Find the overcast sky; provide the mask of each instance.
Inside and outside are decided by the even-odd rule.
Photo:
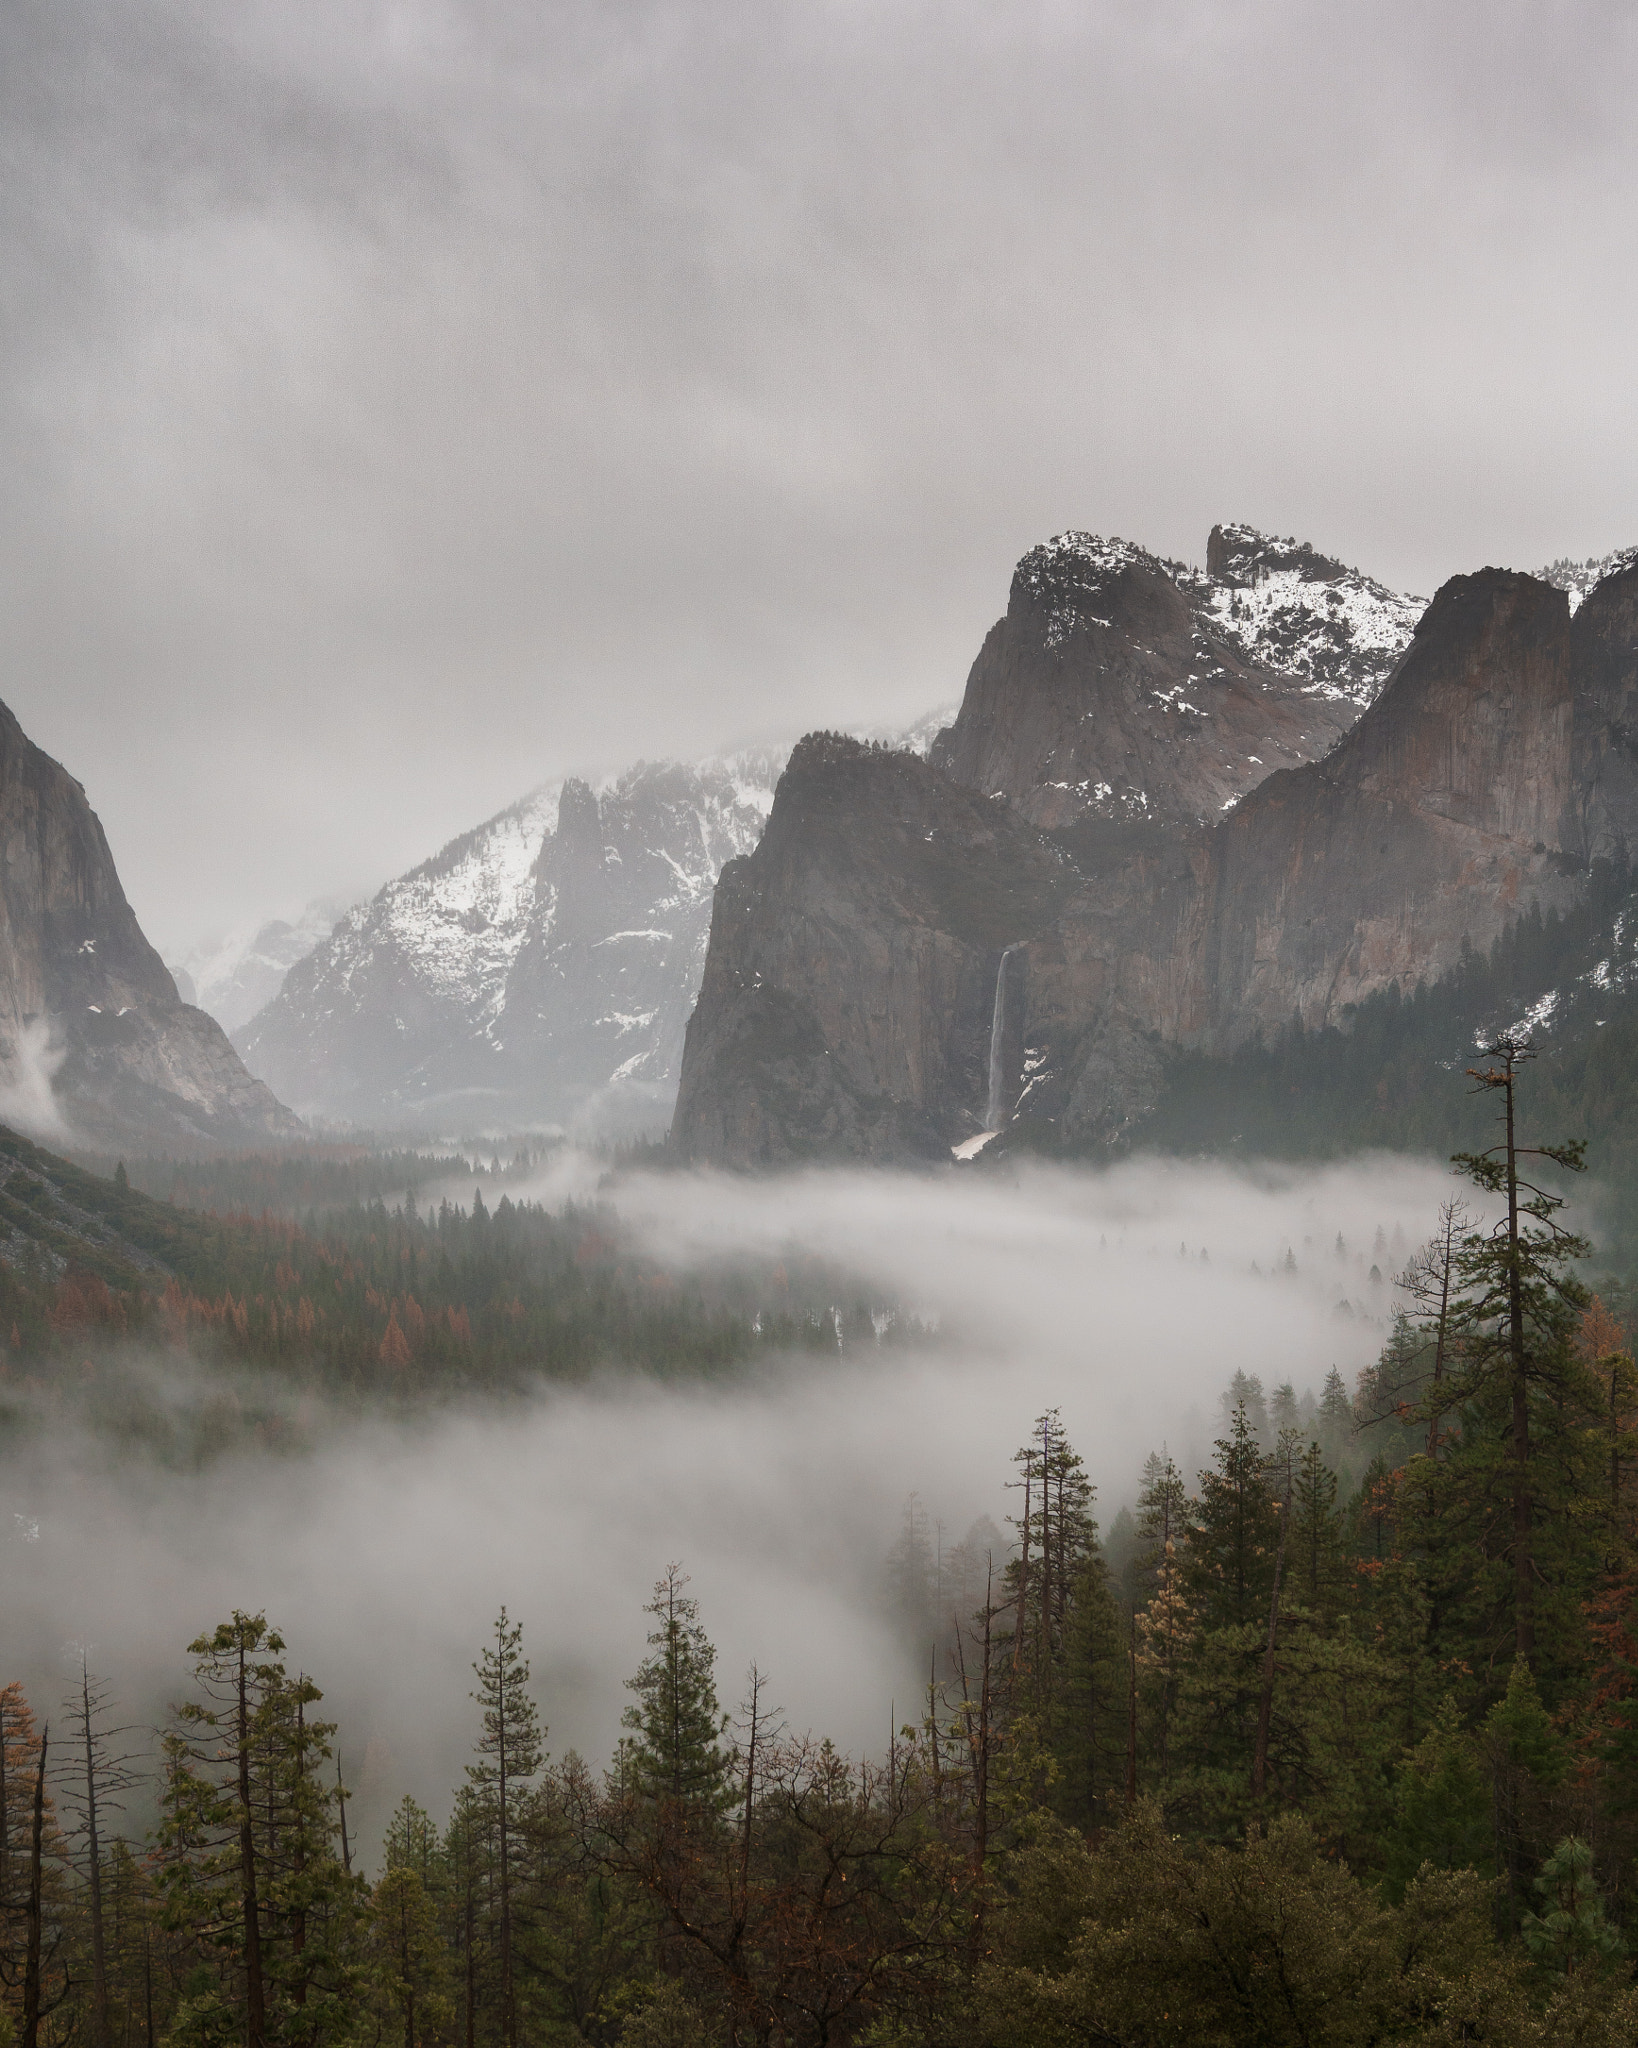
[[[1637,12],[1629,5],[1227,0],[803,0],[4,0],[0,7],[0,695],[85,784],[149,934],[170,951],[229,921],[376,884],[549,775],[817,724],[904,719],[955,696],[1025,546],[1068,525],[1121,534],[1196,560],[1219,517],[1295,532],[1423,595],[1453,571],[1638,542]]]

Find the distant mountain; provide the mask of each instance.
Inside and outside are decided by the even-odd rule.
[[[686,1026],[703,968],[715,883],[725,863],[758,844],[788,748],[755,747],[692,764],[642,763],[595,786],[579,778],[543,786],[351,910],[286,976],[278,994],[233,1035],[249,1066],[307,1114],[383,1129],[480,1129],[563,1123],[605,1132],[655,1130],[669,1119]],[[946,710],[894,740],[924,747],[949,716]]]
[[[31,1135],[100,1150],[241,1144],[300,1135],[300,1123],[243,1066],[216,1021],[182,1001],[171,976],[141,930],[123,892],[104,833],[79,783],[27,739],[11,711],[0,705],[0,1118]]]
[[[276,996],[289,969],[326,939],[350,906],[344,898],[325,898],[308,904],[294,922],[274,918],[250,930],[241,929],[196,946],[169,967],[185,1000],[209,1012],[230,1033],[239,1029]]]

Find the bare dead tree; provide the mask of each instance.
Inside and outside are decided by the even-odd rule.
[[[58,1781],[62,1807],[71,1820],[66,1840],[78,1850],[86,1885],[92,1965],[92,2032],[96,2048],[111,2048],[102,1869],[105,1825],[109,1813],[123,1811],[123,1795],[139,1783],[142,1775],[135,1767],[139,1753],[116,1747],[139,1731],[133,1726],[109,1726],[111,1687],[90,1675],[87,1655],[82,1647],[80,1681],[64,1703],[73,1745],[63,1764]]]
[[[1424,1401],[1428,1419],[1427,1456],[1437,1458],[1445,1406],[1446,1381],[1460,1293],[1459,1252],[1475,1223],[1459,1196],[1442,1203],[1433,1236],[1416,1252],[1397,1283],[1415,1305],[1417,1317],[1433,1338],[1434,1348],[1430,1385]]]

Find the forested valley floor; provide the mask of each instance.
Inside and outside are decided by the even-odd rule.
[[[404,1797],[382,1840],[359,1840],[322,1685],[274,1614],[206,1614],[176,1656],[180,1697],[161,1731],[128,1728],[117,1673],[84,1663],[63,1697],[0,1690],[0,2040],[33,2048],[379,2043],[432,2048],[858,2043],[863,2048],[1039,2048],[1037,2044],[1632,2043],[1638,2023],[1638,1380],[1626,1289],[1581,1279],[1590,1247],[1567,1227],[1564,1195],[1584,1148],[1538,1137],[1526,1048],[1501,1038],[1479,1064],[1496,1144],[1464,1156],[1437,1234],[1408,1261],[1388,1342],[1352,1389],[1335,1373],[1310,1393],[1241,1373],[1223,1392],[1219,1440],[1198,1473],[1155,1450],[1134,1499],[1102,1505],[1055,1409],[994,1447],[1013,1513],[945,1549],[913,1500],[883,1577],[894,1626],[926,1676],[881,1753],[857,1758],[787,1724],[764,1675],[719,1676],[705,1589],[662,1558],[618,1748],[605,1765],[551,1749],[516,1621],[473,1614],[471,1740],[438,1815]],[[414,1163],[214,1167],[213,1210],[142,1189],[143,1168],[103,1177],[7,1139],[0,1303],[7,1427],[41,1431],[64,1412],[162,1463],[300,1447],[294,1389],[389,1405],[493,1394],[611,1364],[716,1376],[801,1347],[930,1340],[928,1331],[813,1260],[681,1274],[646,1257],[608,1204],[418,1201]],[[136,1346],[186,1364],[217,1390],[186,1415],[136,1398],[125,1363]]]

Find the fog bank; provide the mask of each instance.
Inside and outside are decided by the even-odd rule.
[[[89,1444],[57,1441],[0,1462],[0,1634],[13,1672],[47,1704],[70,1643],[83,1640],[132,1710],[148,1717],[183,1689],[187,1641],[236,1606],[267,1609],[335,1713],[367,1848],[389,1806],[408,1789],[441,1815],[475,1733],[469,1666],[501,1601],[521,1620],[552,1748],[606,1758],[644,1642],[643,1600],[669,1559],[684,1561],[716,1644],[725,1706],[755,1657],[794,1726],[821,1729],[852,1750],[877,1747],[915,1697],[925,1652],[895,1642],[881,1610],[881,1565],[912,1489],[954,1542],[980,1512],[1004,1521],[1011,1455],[1042,1406],[1057,1405],[1098,1486],[1102,1521],[1132,1499],[1143,1455],[1165,1441],[1191,1474],[1220,1428],[1219,1394],[1236,1369],[1316,1389],[1334,1363],[1350,1381],[1379,1348],[1392,1299],[1387,1277],[1428,1228],[1450,1180],[1429,1163],[1383,1158],[1300,1172],[1137,1161],[1101,1174],[1032,1167],[1013,1180],[817,1172],[775,1182],[642,1174],[620,1183],[613,1199],[649,1249],[680,1264],[795,1248],[853,1267],[938,1327],[936,1342],[823,1350],[728,1383],[677,1387],[627,1375],[410,1423],[336,1422],[310,1457],[239,1459],[187,1476],[109,1459]],[[541,1192],[563,1197],[571,1160]]]

